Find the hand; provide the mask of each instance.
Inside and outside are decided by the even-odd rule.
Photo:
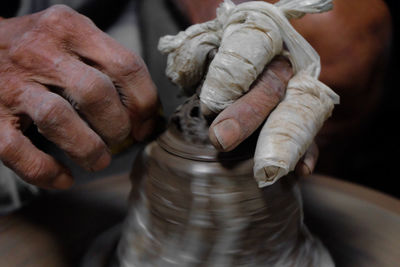
[[[26,181],[42,187],[57,188],[68,188],[72,183],[70,172],[53,158],[36,148],[22,132],[24,119],[35,124],[42,135],[65,151],[73,160],[86,169],[95,171],[105,168],[111,159],[107,146],[122,141],[131,134],[136,140],[142,140],[153,128],[155,115],[158,109],[158,100],[155,87],[142,60],[101,31],[87,18],[64,6],[53,6],[45,11],[22,17],[0,20],[0,159]]]
[[[237,100],[217,116],[210,127],[209,135],[211,141],[216,148],[222,151],[230,151],[236,147],[256,130],[266,119],[272,110],[277,106],[284,96],[287,84],[293,73],[289,61],[283,57],[277,57],[267,66],[263,72],[253,84],[249,92]],[[295,170],[298,175],[302,176],[311,174],[315,167],[318,157],[318,146],[313,142],[305,154],[297,164]]]
[[[201,83],[202,87],[200,95],[201,110],[205,116],[222,112],[221,116],[211,126],[210,137],[216,146],[225,151],[231,150],[258,128],[274,108],[278,106],[268,119],[262,129],[258,139],[254,160],[254,175],[260,187],[270,185],[290,171],[295,170],[296,165],[307,150],[322,124],[330,115],[334,105],[339,102],[339,97],[329,88],[316,79],[320,68],[318,55],[312,49],[286,22],[279,26],[291,33],[282,36],[271,18],[261,13],[260,9],[269,13],[271,6],[258,2],[236,6],[230,2],[225,2],[218,11],[218,19],[194,25],[174,36],[168,35],[161,38],[158,47],[161,52],[168,54],[166,75],[175,83],[188,92]],[[297,55],[291,58],[297,72],[293,78],[287,92],[285,90],[290,74],[286,80],[270,70],[264,71],[269,62],[283,51],[283,38],[288,47],[288,53],[293,52]],[[325,2],[316,9],[311,10],[321,12],[330,7],[330,2]],[[208,60],[215,50],[218,50],[207,68]],[[267,81],[267,86],[263,88],[262,81]],[[253,84],[253,93],[248,93]],[[313,94],[316,89],[320,94]],[[307,5],[315,3],[303,3]]]
[[[391,16],[385,1],[379,0],[368,0],[357,3],[344,0],[334,0],[334,10],[321,14],[310,14],[300,19],[290,21],[294,27],[314,48],[320,54],[322,67],[320,80],[330,87],[341,96],[341,104],[335,107],[334,116],[327,121],[319,133],[316,139],[322,153],[319,169],[325,172],[338,173],[338,169],[343,169],[343,161],[349,160],[348,156],[354,153],[338,149],[338,145],[355,149],[354,142],[364,136],[366,127],[370,127],[371,117],[377,111],[382,95],[382,89],[385,67],[388,61],[392,33]],[[203,0],[208,4],[187,0],[173,0],[190,23],[194,24],[204,22],[215,18],[215,10],[224,0]],[[232,0],[237,4],[248,0]],[[272,3],[278,2],[275,0],[263,0]],[[341,27],[344,23],[348,27]],[[361,101],[353,101],[357,98]]]

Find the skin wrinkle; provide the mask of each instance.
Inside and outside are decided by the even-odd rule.
[[[266,103],[278,103],[282,100],[284,93],[286,90],[285,84],[280,81],[269,81],[259,82],[259,87],[263,88],[261,96],[263,96],[267,99],[265,99]],[[267,78],[272,79],[271,75]]]
[[[0,147],[0,157],[2,161],[3,161],[5,165],[15,165],[18,170],[20,167],[19,165],[25,164],[21,162],[20,163],[17,156],[15,155],[18,155],[19,151],[15,144],[16,144],[14,140],[17,140],[9,134],[7,135],[3,135],[1,136],[4,141],[2,145]]]
[[[65,63],[72,67],[72,73],[82,73],[81,76],[75,75],[71,75],[68,80],[63,82],[68,87],[75,89],[76,90],[65,90],[70,92],[70,98],[74,99],[78,106],[81,114],[88,120],[90,125],[109,143],[119,142],[126,138],[130,131],[130,126],[128,117],[124,112],[122,104],[118,98],[118,94],[115,89],[112,82],[109,77],[95,69],[84,65],[78,61],[72,61],[73,64]],[[116,120],[122,120],[121,126],[115,129],[110,128],[111,131],[107,131],[98,126],[107,124],[107,120],[115,121]],[[101,107],[101,111],[99,113],[99,107]],[[67,67],[62,68],[67,70]]]
[[[19,107],[21,103],[19,99],[20,96],[22,92],[19,88],[20,88],[19,81],[16,81],[17,79],[11,75],[5,75],[5,77],[1,77],[0,82],[0,102],[4,107],[9,109],[10,110],[12,114],[18,113],[19,111],[18,107]],[[8,86],[14,89],[13,91],[8,94],[4,92],[6,87]],[[1,80],[4,78],[4,81]]]
[[[17,147],[18,142],[18,138],[15,133],[14,131],[9,131],[11,125],[7,122],[6,121],[4,125],[3,123],[3,128],[1,132],[0,131],[0,135],[2,142],[0,142],[0,159],[7,165],[11,165],[13,164],[17,166],[15,167],[19,167],[20,163],[17,156],[19,152],[18,145]]]
[[[118,60],[114,62],[115,66],[115,70],[119,72],[120,78],[129,77],[143,76],[146,69],[145,62],[144,64],[143,60],[136,56],[128,54],[117,57]]]
[[[28,124],[33,119],[38,126],[39,132],[62,149],[82,167],[93,170],[98,170],[107,166],[110,160],[109,152],[102,139],[110,143],[118,142],[126,138],[131,132],[138,135],[142,138],[149,133],[159,104],[155,87],[142,60],[101,31],[87,18],[64,6],[55,6],[41,12],[21,17],[1,20],[0,25],[0,115],[0,120],[11,125],[3,128],[0,137],[0,149],[7,140],[3,140],[3,136],[14,134],[16,144],[22,152],[16,156],[18,161],[8,161],[9,152],[5,157],[2,152],[2,160],[22,177],[36,184],[47,187],[64,187],[71,184],[71,177],[67,170],[53,159],[33,146],[20,131],[20,116],[29,116]],[[145,121],[145,130],[138,127]],[[32,168],[27,164],[35,164]]]
[[[277,57],[264,71],[252,85],[250,91],[226,109],[215,119],[210,128],[210,137],[211,140],[218,149],[223,150],[230,150],[234,148],[242,141],[250,135],[261,124],[276,105],[280,101],[284,94],[288,80],[292,77],[292,73],[289,62],[284,57]],[[218,124],[227,119],[234,119],[240,124],[240,138],[230,146],[221,147],[217,140],[223,140],[221,136],[214,136],[215,131],[211,131]],[[279,75],[273,74],[275,70]]]
[[[264,87],[265,89],[269,89],[264,92],[270,96],[277,96],[280,101],[283,98],[285,91],[287,83],[284,82],[285,78],[281,78],[271,69],[272,67],[273,66],[269,66],[267,70],[268,78],[267,80],[266,76],[261,76],[261,79],[259,79],[260,82],[265,84]],[[287,77],[291,77],[292,75],[291,73],[290,75],[286,75]],[[283,91],[282,87],[285,87]]]
[[[42,170],[46,170],[45,162],[40,160],[37,160],[33,159],[30,163],[25,171],[28,175],[26,177],[27,180],[32,183],[36,183],[40,182],[40,180],[44,179],[41,177],[45,176],[49,176],[50,175]]]
[[[115,89],[111,81],[107,79],[107,77],[95,72],[94,73],[90,71],[90,75],[88,70],[86,71],[88,72],[81,76],[77,83],[73,85],[77,90],[81,89],[79,94],[75,94],[75,99],[80,106],[84,106],[89,112],[92,110],[96,112],[98,106],[97,104],[101,101],[103,109],[107,109],[111,104],[113,104],[110,98],[110,93],[116,94]],[[100,90],[100,88],[103,89],[105,90]],[[74,81],[71,82],[74,83]]]

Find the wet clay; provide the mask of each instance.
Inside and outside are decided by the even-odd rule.
[[[300,193],[295,176],[287,176],[270,186],[259,188],[253,177],[253,164],[254,142],[250,139],[230,153],[220,153],[212,147],[208,139],[208,124],[199,111],[199,97],[193,96],[172,116],[168,128],[158,139],[147,146],[135,162],[131,176],[133,187],[130,200],[130,210],[118,248],[119,263],[121,267],[174,266],[184,267],[195,266],[220,267],[237,266],[313,266],[317,267],[334,266],[330,256],[318,239],[314,238],[303,223],[303,213]]]

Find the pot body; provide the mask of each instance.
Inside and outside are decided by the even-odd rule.
[[[181,150],[181,154],[168,148],[165,141],[168,137],[168,131],[157,141],[150,143],[135,161],[131,177],[133,186],[130,210],[118,249],[119,264],[124,267],[171,266],[187,267],[192,266],[222,267],[229,266],[323,266],[333,266],[331,258],[320,242],[311,235],[303,223],[303,215],[300,192],[295,178],[290,176],[282,178],[275,185],[259,189],[253,177],[253,158],[226,159],[205,157],[201,152],[201,146],[193,145]],[[193,148],[197,154],[186,157]],[[184,148],[185,144],[176,147]]]

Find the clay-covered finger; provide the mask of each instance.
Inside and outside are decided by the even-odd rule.
[[[265,120],[269,114],[281,100],[284,96],[287,84],[292,75],[292,70],[289,61],[282,57],[278,57],[270,63],[256,81],[249,92],[219,114],[210,127],[210,139],[217,148],[223,151],[228,151],[233,149],[254,132]]]
[[[272,184],[283,176],[294,170],[297,163],[310,146],[319,130],[322,126],[325,120],[330,116],[334,106],[339,100],[338,96],[328,87],[306,73],[300,72],[295,75],[290,81],[284,98],[269,116],[260,133],[257,144],[254,159],[254,171],[255,177],[260,187],[262,187]]]
[[[17,118],[13,118],[9,121],[1,120],[2,127],[0,133],[0,159],[3,163],[14,171],[23,179],[27,182],[38,186],[46,188],[65,189],[69,187],[73,184],[73,180],[68,170],[59,163],[53,158],[38,149],[32,144],[28,138],[23,135],[21,131],[17,130],[12,120],[17,120]]]
[[[210,64],[202,89],[200,96],[203,114],[208,110],[215,113],[219,113],[248,91],[251,85],[261,73],[269,61],[282,50],[282,41],[280,33],[274,22],[267,16],[257,13],[251,14],[243,10],[235,12],[224,24],[224,30],[218,52]]]
[[[69,103],[65,99],[58,95],[48,91],[43,86],[36,84],[27,84],[20,99],[23,105],[20,109],[31,118],[36,125],[40,133],[50,141],[56,144],[61,149],[67,153],[73,160],[86,169],[94,171],[105,168],[109,164],[111,157],[105,144],[99,136],[83,121]]]

